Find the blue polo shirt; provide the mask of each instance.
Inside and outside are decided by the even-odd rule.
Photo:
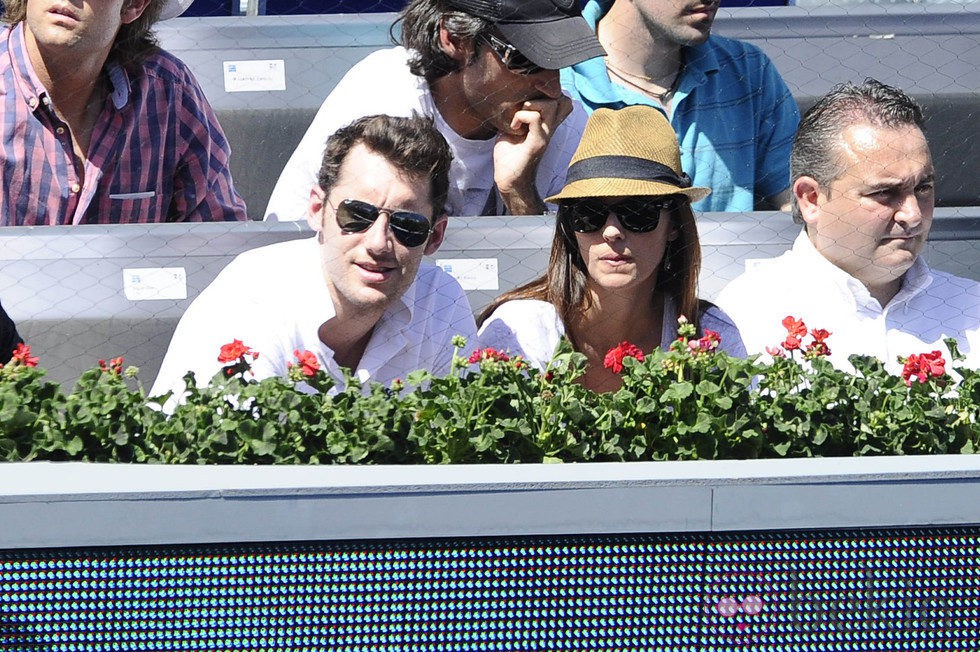
[[[699,211],[752,211],[757,200],[777,194],[789,186],[789,157],[799,120],[799,110],[789,90],[769,58],[755,45],[712,35],[701,45],[684,48],[685,66],[673,99],[673,114],[668,117],[679,139],[683,169],[691,176],[694,185],[712,188],[712,194],[693,205]],[[616,109],[635,104],[645,104],[663,109],[653,98],[610,81],[603,58],[596,57],[561,71],[563,87],[590,111],[603,107]],[[594,29],[615,0],[588,0],[582,14]]]

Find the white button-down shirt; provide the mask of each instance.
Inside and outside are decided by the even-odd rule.
[[[806,233],[801,232],[791,250],[776,258],[763,261],[731,282],[718,297],[718,303],[737,324],[749,354],[765,352],[766,346],[778,346],[787,336],[781,321],[788,315],[802,319],[809,328],[823,328],[833,333],[827,341],[834,366],[853,372],[847,357],[853,354],[871,355],[883,361],[890,372],[900,373],[902,366],[897,359],[912,354],[940,350],[948,362],[951,357],[942,339],[954,338],[967,359],[964,366],[973,368],[980,367],[980,283],[930,268],[921,256],[905,274],[900,292],[886,305],[882,307],[862,283],[827,260],[815,249]]]
[[[216,360],[221,346],[237,338],[260,354],[251,367],[256,379],[286,374],[296,349],[312,351],[325,371],[340,381],[344,378],[331,349],[319,340],[319,327],[335,315],[335,309],[323,277],[317,241],[316,237],[271,245],[246,252],[233,260],[187,309],[176,330],[150,395],[160,395],[170,389],[179,395],[184,389],[183,375],[192,370],[199,385],[206,384],[223,365]],[[376,325],[354,375],[363,382],[371,380],[386,383],[422,368],[441,375],[449,371],[453,352],[452,337],[461,334],[475,348],[476,326],[465,294],[454,278],[429,263],[421,264],[416,278],[400,299],[391,304]]]

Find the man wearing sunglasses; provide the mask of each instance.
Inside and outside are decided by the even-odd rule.
[[[323,142],[337,128],[364,114],[409,115],[414,112],[432,117],[454,153],[447,210],[450,215],[539,214],[546,210],[542,198],[557,192],[563,186],[565,170],[584,129],[585,112],[560,90],[559,69],[604,53],[595,36],[581,16],[575,0],[411,0],[399,17],[402,46],[375,52],[352,68],[325,100],[304,137],[281,174],[267,208],[266,219],[300,220],[309,190],[314,183]]]
[[[438,250],[446,228],[445,204],[451,156],[446,142],[427,117],[410,117],[366,116],[330,135],[315,185],[308,194],[307,219],[317,236],[258,248],[238,256],[192,304],[179,323],[151,394],[157,396],[172,390],[178,397],[184,390],[183,377],[190,369],[199,383],[206,383],[223,365],[216,359],[221,346],[237,339],[260,354],[251,364],[255,378],[286,374],[299,352],[312,351],[324,370],[342,383],[342,366],[352,370],[360,380],[387,383],[422,367],[438,374],[448,372],[453,354],[452,337],[460,334],[475,346],[475,323],[465,295],[456,280],[421,258]]]

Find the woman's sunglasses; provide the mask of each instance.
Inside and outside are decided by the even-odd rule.
[[[541,72],[543,68],[532,62],[513,45],[489,33],[484,33],[482,36],[485,41],[496,54],[507,69],[518,74],[525,75],[531,75]]]
[[[654,231],[659,225],[662,212],[675,210],[689,202],[685,195],[671,195],[663,197],[631,197],[610,205],[600,198],[562,200],[559,205],[558,218],[570,226],[573,231],[580,233],[593,233],[600,230],[605,224],[610,213],[615,214],[623,228],[631,232],[644,233]]]
[[[367,202],[351,199],[344,199],[335,209],[336,219],[339,226],[344,233],[360,233],[369,229],[383,212],[389,216],[389,225],[396,240],[405,246],[411,248],[419,246],[426,242],[432,230],[429,220],[424,215],[409,211],[380,208]]]

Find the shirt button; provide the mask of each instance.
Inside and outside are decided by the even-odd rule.
[[[38,99],[35,97],[30,97],[28,101],[29,106],[33,109],[37,107],[38,103]]]
[[[71,192],[76,193],[80,192],[81,186],[77,183],[73,183],[71,187]]]
[[[60,126],[56,128],[56,133],[59,135],[63,135],[65,132],[65,128],[61,126]]]

